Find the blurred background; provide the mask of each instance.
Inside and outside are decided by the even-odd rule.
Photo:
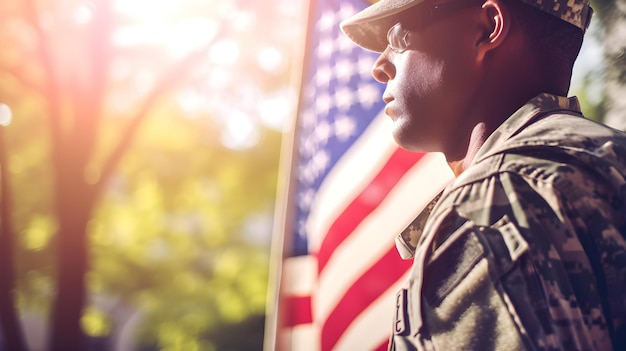
[[[290,84],[295,48],[303,34],[303,1],[107,0],[82,1],[72,0],[2,0],[0,10],[0,108],[3,196],[3,239],[12,231],[14,252],[2,252],[15,258],[17,295],[14,302],[23,316],[25,337],[31,350],[44,350],[50,342],[49,333],[64,333],[62,326],[77,316],[68,310],[80,300],[80,272],[86,272],[84,301],[86,308],[79,316],[80,327],[89,337],[94,350],[259,350],[262,344],[271,231],[283,121],[294,116],[297,89]],[[57,284],[65,286],[66,301],[55,301]],[[10,273],[4,260],[2,280]]]
[[[295,118],[308,2],[299,0],[2,0],[0,7],[0,257],[0,334],[6,350],[47,350],[78,337],[74,330],[82,330],[87,337],[88,350],[262,350],[271,240],[282,138]],[[585,112],[597,120],[603,115],[603,29],[592,27],[576,70],[572,93],[581,96]]]

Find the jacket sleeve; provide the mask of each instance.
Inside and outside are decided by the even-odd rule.
[[[418,247],[410,284],[407,288],[408,312],[413,337],[420,339],[416,343],[436,350],[611,350],[611,341],[593,268],[579,239],[582,229],[576,211],[555,185],[549,174],[542,177],[529,171],[532,176],[526,176],[523,169],[471,184],[450,195],[447,204],[442,204],[439,213],[434,213],[435,223],[425,230],[424,235],[427,239]]]

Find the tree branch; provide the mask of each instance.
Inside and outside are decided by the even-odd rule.
[[[61,119],[61,97],[56,70],[51,48],[48,42],[48,38],[46,35],[39,22],[37,8],[34,0],[24,0],[25,12],[27,17],[27,21],[32,25],[36,32],[39,45],[38,46],[41,61],[45,72],[44,95],[48,97],[49,107],[49,119],[52,136],[52,155],[56,162],[61,158],[62,150]]]
[[[16,81],[24,87],[31,90],[36,92],[40,96],[44,96],[42,89],[38,84],[27,76],[24,71],[24,68],[16,65],[5,70],[6,74],[13,77]]]
[[[103,182],[111,176],[116,166],[126,150],[129,146],[140,125],[146,117],[150,109],[156,104],[157,100],[173,86],[183,79],[195,65],[196,62],[204,58],[211,45],[207,45],[202,49],[195,52],[189,55],[177,63],[170,72],[164,75],[162,80],[158,83],[145,100],[122,135],[119,142],[108,158],[103,164],[102,171],[102,175],[97,185],[100,189],[103,185]]]

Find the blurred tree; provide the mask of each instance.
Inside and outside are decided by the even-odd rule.
[[[212,3],[190,0],[181,2],[143,23],[132,11],[119,8],[133,3],[108,0],[66,1],[4,0],[0,5],[0,38],[4,44],[0,57],[0,100],[11,105],[15,119],[0,132],[1,210],[0,231],[0,322],[5,345],[12,351],[26,349],[15,306],[23,311],[35,308],[50,317],[49,350],[83,350],[85,332],[95,340],[107,339],[121,345],[128,337],[123,325],[138,324],[144,344],[157,343],[162,349],[210,350],[216,342],[204,339],[217,324],[242,322],[247,316],[262,314],[265,300],[267,220],[271,215],[275,184],[280,134],[262,123],[276,124],[279,106],[260,106],[261,97],[283,96],[290,68],[280,54],[288,50],[297,31],[274,35],[297,21],[295,14],[272,10],[271,6],[234,1]],[[165,3],[147,1],[141,11],[148,12]],[[164,32],[153,25],[160,21],[170,25]],[[277,25],[271,27],[259,25],[262,18]],[[17,285],[12,281],[16,269]]]
[[[595,11],[595,15],[603,30],[602,36],[603,36],[605,64],[604,80],[604,100],[602,105],[604,122],[618,129],[626,130],[626,98],[626,64],[626,0],[594,0],[593,5]]]
[[[22,331],[18,319],[18,315],[14,304],[13,291],[15,279],[14,256],[14,234],[10,218],[12,207],[12,194],[10,190],[7,156],[6,151],[4,131],[0,125],[0,323],[3,327],[3,334],[7,347],[13,350],[20,351],[25,350],[25,345]]]
[[[233,152],[218,146],[192,122],[182,123],[160,113],[151,118],[122,168],[123,173],[115,181],[117,189],[106,196],[95,220],[91,223],[94,235],[93,245],[97,259],[94,263],[94,286],[108,294],[110,310],[130,303],[140,308],[143,319],[150,322],[141,328],[141,343],[155,342],[167,349],[182,344],[181,349],[211,350],[225,334],[209,332],[225,324],[236,325],[250,316],[264,313],[268,261],[266,239],[255,237],[255,230],[245,231],[246,223],[267,234],[270,223],[254,223],[251,211],[261,214],[271,212],[270,202],[275,186],[279,134],[269,131],[261,138],[260,147],[245,153]],[[168,137],[167,147],[163,147],[163,139]],[[259,339],[255,342],[260,346],[263,340]]]

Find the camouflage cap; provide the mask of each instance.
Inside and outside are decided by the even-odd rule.
[[[366,49],[377,52],[383,52],[387,46],[387,32],[397,21],[397,15],[410,8],[429,0],[380,0],[339,24],[342,30],[354,43]],[[561,19],[579,28],[584,32],[588,28],[593,12],[588,0],[519,0]],[[470,1],[468,0],[456,0],[460,1]]]

